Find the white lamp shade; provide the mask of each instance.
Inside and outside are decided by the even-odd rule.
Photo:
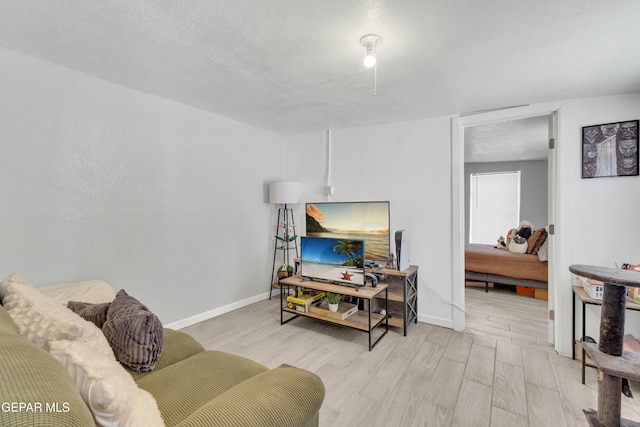
[[[301,194],[301,183],[289,181],[277,181],[269,184],[269,203],[274,204],[295,204],[300,202]]]

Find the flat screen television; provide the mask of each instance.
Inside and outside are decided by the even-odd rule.
[[[365,246],[364,240],[353,240],[334,238],[326,238],[302,236],[301,241],[300,272],[301,276],[316,280],[320,280],[355,286],[363,286],[365,282],[364,260]]]
[[[313,237],[327,237],[343,239],[357,239],[364,240],[366,244],[365,261],[388,261],[390,254],[390,226],[389,201],[383,201],[379,202],[371,201],[366,202],[328,202],[306,203],[306,235]]]

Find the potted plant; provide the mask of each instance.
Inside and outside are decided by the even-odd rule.
[[[326,298],[328,305],[329,303],[329,310],[333,312],[337,312],[338,311],[339,303],[342,297],[342,295],[337,293],[327,292],[325,292],[325,300]]]

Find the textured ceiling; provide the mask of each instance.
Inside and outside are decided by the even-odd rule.
[[[525,160],[544,160],[548,159],[549,116],[537,116],[523,119],[504,121],[465,128],[464,139],[465,148],[464,153],[466,163],[489,162],[520,161]]]
[[[528,1],[500,0],[361,0],[183,0],[179,1],[141,0],[77,1],[59,0],[1,0],[0,5],[0,45],[129,87],[171,99],[277,133],[293,133],[395,122],[556,100],[640,91],[640,0],[550,0]],[[384,39],[378,50],[377,96],[373,95],[373,71],[362,66],[364,51],[358,40],[366,33],[377,33]]]

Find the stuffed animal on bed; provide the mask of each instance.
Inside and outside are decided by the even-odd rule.
[[[497,241],[496,249],[497,248],[506,250],[507,248],[506,242],[504,236],[500,236]]]
[[[533,231],[533,227],[534,228],[532,223],[528,221],[521,221],[520,225],[516,231],[516,235],[517,235],[524,238],[524,239],[528,239],[531,235]]]
[[[510,229],[507,234],[506,241],[506,248],[508,249],[512,239],[516,236],[516,229]]]
[[[533,231],[533,225],[530,221],[522,220],[517,229],[511,229],[508,231],[506,240],[504,248],[511,252],[518,253],[526,253],[528,248],[527,240],[531,235]],[[518,237],[522,238],[522,240],[519,239],[517,243],[513,241]],[[497,247],[500,248],[500,244]],[[500,243],[500,238],[498,241]]]
[[[511,241],[509,247],[509,251],[513,253],[518,253],[523,254],[527,252],[528,246],[527,239],[524,238],[518,235],[516,235]]]

